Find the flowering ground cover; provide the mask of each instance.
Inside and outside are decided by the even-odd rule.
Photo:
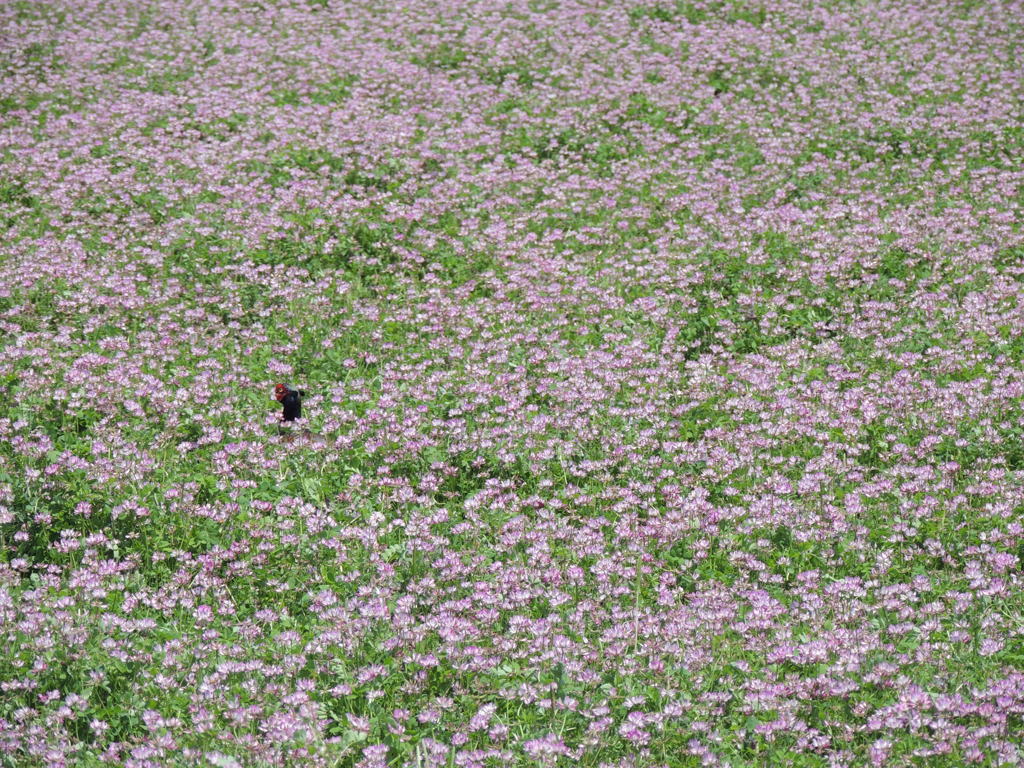
[[[396,0],[9,0],[0,5],[0,552],[0,766],[913,766],[1019,764],[1024,726],[1024,163],[1024,6],[1017,0],[778,0]],[[281,435],[274,383],[305,389],[301,421]]]

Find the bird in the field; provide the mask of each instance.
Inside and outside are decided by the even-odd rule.
[[[282,404],[283,408],[282,421],[293,421],[301,417],[301,399],[305,394],[303,390],[295,390],[282,383],[278,383],[275,387],[275,398]]]
[[[306,428],[296,431],[289,426],[284,426],[284,422],[291,422],[301,418],[301,400],[306,393],[302,390],[297,390],[279,382],[275,387],[275,398],[283,405],[283,412],[278,429],[285,442],[290,443],[298,441],[306,442],[318,445],[326,445],[325,439]]]

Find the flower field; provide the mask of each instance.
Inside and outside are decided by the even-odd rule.
[[[705,766],[998,766],[1024,763],[1024,6],[1020,0],[236,0],[5,0],[0,18],[0,766],[471,768]],[[275,383],[304,390],[300,420],[282,424]]]

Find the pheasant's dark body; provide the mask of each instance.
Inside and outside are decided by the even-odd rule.
[[[301,417],[301,391],[291,391],[282,399],[283,409],[283,421],[292,421]]]

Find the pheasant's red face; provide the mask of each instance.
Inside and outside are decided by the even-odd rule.
[[[275,397],[279,402],[283,400],[287,394],[289,390],[287,386],[279,382],[275,387]]]

